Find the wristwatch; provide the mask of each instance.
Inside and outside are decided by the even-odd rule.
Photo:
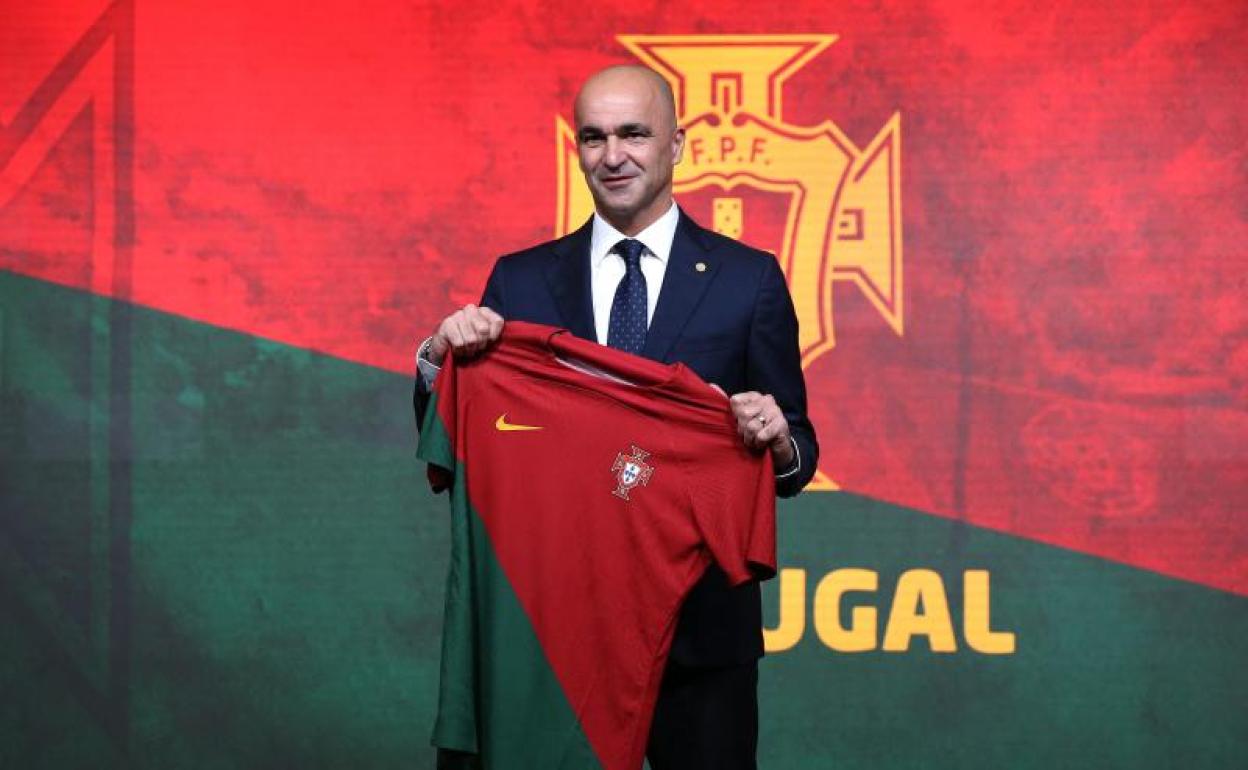
[[[420,378],[426,387],[431,387],[438,375],[441,367],[431,361],[432,336],[424,340],[418,349],[417,356],[417,368]]]

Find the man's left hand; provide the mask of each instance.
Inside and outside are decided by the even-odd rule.
[[[783,413],[772,396],[750,391],[732,395],[730,399],[731,408],[737,423],[738,431],[747,447],[754,449],[769,448],[777,472],[790,466],[795,458],[788,425]]]

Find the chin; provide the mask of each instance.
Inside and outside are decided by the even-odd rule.
[[[627,200],[622,200],[605,195],[602,196],[595,196],[595,202],[600,211],[609,213],[616,217],[629,218],[640,210],[635,201]]]

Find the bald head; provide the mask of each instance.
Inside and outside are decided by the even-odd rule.
[[[668,81],[652,69],[639,65],[615,65],[598,71],[587,79],[578,93],[574,107],[574,118],[579,127],[584,103],[606,95],[624,93],[634,94],[651,100],[664,120],[666,129],[671,132],[676,126],[676,111],[674,95]]]
[[[681,160],[685,133],[677,125],[673,94],[666,80],[652,70],[639,66],[613,66],[595,73],[582,86],[575,103],[576,138],[580,165],[594,200],[596,211],[622,233],[632,236],[648,226],[669,210],[672,204],[673,168]]]

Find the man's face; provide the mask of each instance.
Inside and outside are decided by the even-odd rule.
[[[624,233],[632,236],[666,212],[671,200],[673,166],[681,160],[684,132],[676,128],[660,91],[650,80],[634,73],[618,73],[593,79],[582,89],[576,105],[577,142],[580,164],[599,213]]]

